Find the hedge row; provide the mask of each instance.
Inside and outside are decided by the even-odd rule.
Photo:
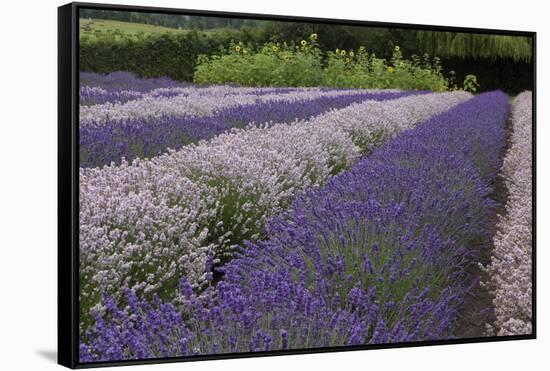
[[[105,73],[116,71],[131,71],[141,77],[154,77],[167,76],[177,80],[192,81],[196,61],[199,54],[207,54],[218,53],[223,46],[229,44],[236,35],[227,32],[208,35],[193,31],[185,34],[148,34],[137,38],[133,37],[122,37],[80,38],[80,70],[92,72]]]
[[[217,54],[233,40],[245,43],[265,42],[259,34],[238,30],[231,32],[227,30],[221,32],[206,33],[198,31],[179,34],[145,34],[138,37],[120,37],[112,35],[107,35],[97,38],[91,38],[81,37],[80,42],[80,71],[107,73],[115,71],[130,71],[141,77],[155,77],[166,76],[177,80],[192,81],[197,59],[200,54],[208,55]],[[462,81],[465,75],[470,74],[476,75],[481,85],[480,91],[499,89],[511,94],[517,94],[522,91],[532,89],[532,64],[503,59],[498,61],[455,58],[444,58],[442,64],[446,76],[452,70],[456,72],[457,81]],[[505,78],[513,72],[515,79],[510,79]]]

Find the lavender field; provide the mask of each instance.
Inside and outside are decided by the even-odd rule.
[[[448,339],[464,336],[464,318],[474,318],[472,301],[486,302],[482,336],[525,334],[531,333],[532,139],[531,92],[524,92],[512,100],[500,90],[474,95],[463,90],[449,91],[307,87],[258,87],[180,82],[166,78],[143,79],[126,72],[100,74],[83,72],[80,76],[79,171],[79,207],[80,361],[87,362],[313,348]]]

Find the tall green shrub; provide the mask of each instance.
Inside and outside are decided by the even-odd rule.
[[[191,81],[193,77],[196,61],[199,54],[211,54],[220,52],[220,48],[230,42],[234,36],[231,32],[221,32],[211,36],[195,31],[184,33],[139,34],[135,36],[116,34],[112,32],[103,34],[99,36],[89,37],[84,36],[80,38],[80,70],[87,71],[105,73],[116,71],[131,71],[142,77],[153,77],[168,76],[174,79]]]
[[[236,44],[232,43],[222,53],[210,56],[202,55],[198,58],[194,79],[195,83],[234,83],[247,86],[325,86],[343,88],[391,88],[442,91],[448,90],[449,86],[448,80],[443,76],[439,59],[425,55],[421,58],[413,55],[410,59],[404,59],[398,45],[394,49],[392,57],[388,60],[377,58],[375,54],[369,54],[363,46],[358,51],[338,49],[334,51],[322,52],[317,42],[317,34],[312,34],[308,40],[303,40],[296,46],[294,42],[288,43],[266,43],[254,50],[252,46],[241,43]]]
[[[255,51],[252,45],[246,45],[242,43],[232,43],[222,54],[209,56],[201,55],[198,60],[196,71],[194,75],[194,83],[234,83],[247,86],[317,86],[324,85],[323,75],[318,72],[322,70],[322,53],[313,41],[309,42],[303,40],[299,45],[283,43],[265,43]]]

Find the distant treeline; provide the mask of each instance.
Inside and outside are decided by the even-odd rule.
[[[255,27],[260,23],[266,21],[261,21],[249,19],[228,18],[199,16],[177,15],[170,14],[152,13],[124,11],[103,10],[93,9],[80,9],[80,18],[86,18],[112,20],[140,23],[167,27],[174,28],[191,29],[204,30],[222,28],[240,28],[245,26],[250,27]]]
[[[141,12],[88,9],[80,9],[80,18],[105,19],[155,25],[174,28],[203,30],[224,29],[229,28],[255,34],[263,42],[268,41],[291,40],[298,38],[305,38],[312,33],[317,33],[322,36],[321,41],[326,48],[356,48],[361,45],[380,55],[390,55],[394,44],[398,44],[406,51],[417,54],[427,52],[443,57],[486,58],[511,58],[515,60],[529,61],[531,57],[531,39],[526,37],[502,35],[476,34],[434,31],[430,31],[377,27],[353,26],[285,21],[273,21],[237,18],[206,16],[196,16]]]
[[[407,58],[414,54],[419,55],[426,53],[440,57],[445,72],[456,71],[456,79],[462,79],[467,74],[476,74],[483,90],[499,87],[512,94],[532,88],[531,39],[526,37],[424,31],[377,27],[352,26],[295,22],[269,21],[215,17],[191,16],[149,13],[82,9],[81,18],[107,19],[150,24],[168,27],[197,30],[187,35],[143,35],[137,40],[111,36],[107,33],[103,37],[86,40],[81,38],[81,69],[96,72],[110,72],[116,70],[128,70],[143,76],[168,76],[180,80],[191,80],[198,55],[215,53],[232,41],[258,45],[267,42],[293,41],[298,43],[313,33],[318,34],[318,42],[321,50],[350,49],[356,50],[361,46],[378,57],[390,58],[395,45],[400,46],[403,56]],[[207,35],[200,30],[211,30]]]

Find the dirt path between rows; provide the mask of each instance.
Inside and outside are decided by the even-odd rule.
[[[494,323],[496,318],[494,313],[493,296],[487,288],[479,284],[479,282],[489,282],[491,277],[477,265],[472,265],[469,269],[468,273],[473,277],[478,277],[478,281],[473,288],[470,295],[466,299],[465,303],[459,313],[459,318],[455,325],[455,335],[459,338],[476,338],[489,336],[493,336],[492,332],[487,330],[488,325]],[[505,207],[507,201],[508,195],[504,180],[500,173],[499,173],[492,185],[493,191],[490,196],[496,203],[496,209],[491,225],[490,235],[494,236],[497,230],[498,215],[502,215],[506,212]],[[479,258],[479,263],[486,267],[490,263],[493,252],[493,243],[492,237],[487,246],[482,246]],[[512,123],[510,117],[506,123],[506,132],[507,136],[506,145],[502,154],[502,159],[508,150],[511,144],[511,137]]]

